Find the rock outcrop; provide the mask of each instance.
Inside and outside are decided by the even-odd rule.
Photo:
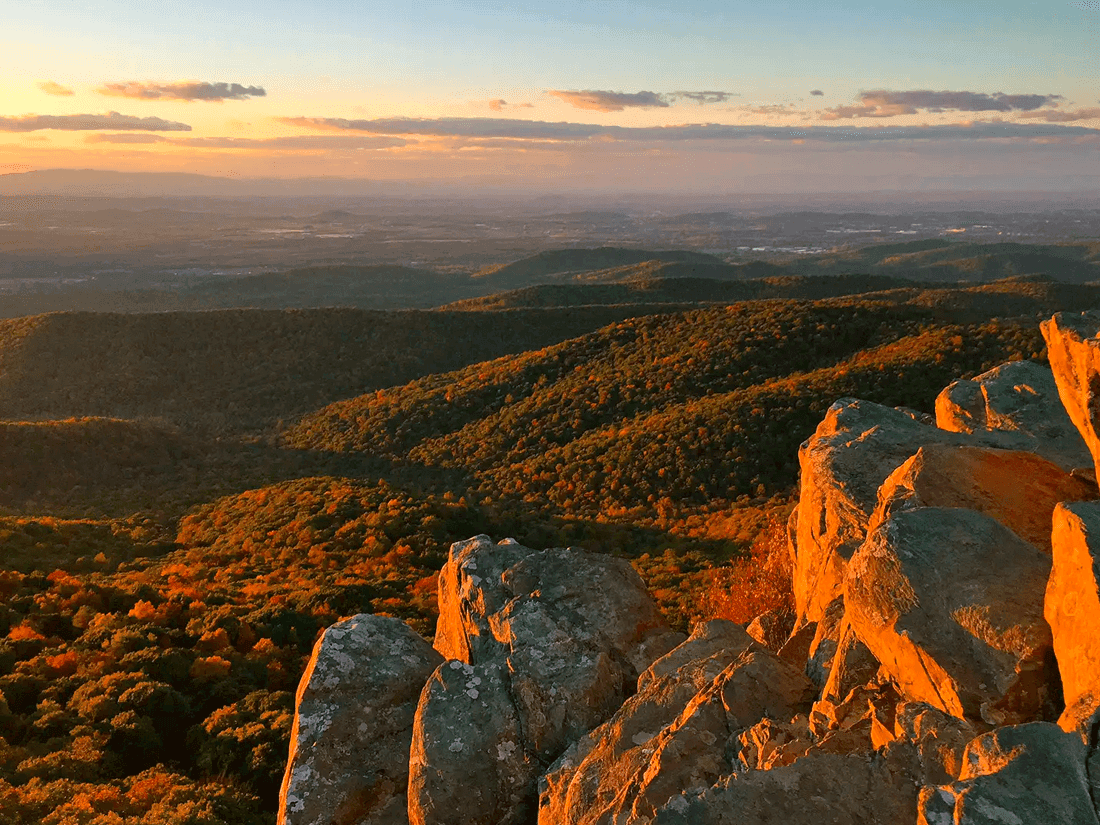
[[[1087,446],[1060,402],[1054,376],[1050,368],[1031,361],[1020,360],[999,366],[973,378],[954,381],[935,399],[936,425],[943,430],[994,437],[993,446],[1034,453],[1054,463],[1067,472],[1088,465],[1091,461]]]
[[[963,444],[967,437],[920,423],[904,412],[856,399],[841,399],[832,405],[813,436],[800,447],[801,489],[793,564],[793,588],[799,621],[819,622],[829,604],[842,594],[848,562],[866,538],[868,523],[878,503],[878,490],[889,475],[923,446],[934,444]]]
[[[850,399],[838,401],[800,451],[802,497],[787,526],[796,610],[765,613],[745,628],[721,619],[698,624],[688,639],[670,631],[629,563],[571,548],[536,550],[482,536],[454,544],[439,578],[439,616],[434,651],[396,620],[359,616],[330,627],[318,644],[302,687],[279,820],[286,823],[422,825],[745,825],[1042,823],[1100,825],[1100,494],[1083,465],[1100,455],[1100,314],[1057,316],[1044,326],[1054,370],[1018,361],[951,385],[937,400],[937,417]]]
[[[299,688],[288,763],[280,795],[279,824],[289,825],[401,825],[407,822],[409,757],[415,713],[423,684],[443,658],[401,620],[362,614],[330,626],[316,643]]]
[[[1078,313],[1059,313],[1041,325],[1041,330],[1047,345],[1049,359],[1061,401],[1072,422],[1083,437],[1092,457],[1094,473],[1100,472],[1100,336],[1100,311]]]
[[[1072,476],[1051,462],[1033,453],[992,449],[973,446],[950,446],[936,444],[922,447],[887,478],[879,490],[879,503],[869,525],[871,530],[897,510],[924,507],[964,508],[985,514],[1010,529],[1023,539],[1049,554],[1051,541],[1051,518],[1057,504],[1066,501],[1076,501],[1092,497],[1096,492],[1088,483]]]
[[[1035,718],[1051,705],[1054,691],[1050,629],[1043,617],[1043,599],[1050,568],[1050,558],[993,519],[971,510],[928,507],[898,512],[874,531],[851,561],[845,596],[846,616],[856,634],[880,662],[906,700],[926,702],[952,715],[999,724]]]
[[[1054,724],[1039,722],[1000,728],[975,738],[966,748],[959,781],[948,785],[922,788],[919,801],[918,825],[986,825],[990,823],[1042,823],[1046,825],[1096,825],[1098,821],[1086,766],[1089,748],[1080,736],[1064,732]]]
[[[1067,730],[1082,730],[1100,706],[1100,502],[1062,504],[1055,512],[1053,520],[1053,567],[1045,596],[1045,616],[1052,629],[1054,650],[1063,687],[1065,708],[1059,723]]]
[[[638,576],[626,561],[567,547],[535,552],[509,539],[495,545],[487,536],[454,544],[440,578],[440,608],[435,647],[452,658],[433,673],[417,709],[410,783],[409,816],[414,825],[528,822],[537,803],[537,779],[571,744],[614,714],[635,691],[640,673],[684,638],[671,632]],[[456,792],[468,796],[472,806],[457,805]]]

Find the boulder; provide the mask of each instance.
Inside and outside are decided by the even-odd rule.
[[[954,716],[1000,724],[1049,717],[1058,692],[1050,628],[1043,617],[1043,599],[1051,563],[1051,558],[987,515],[964,509],[927,507],[898,512],[876,528],[850,562],[845,594],[847,620],[907,700],[926,702]]]
[[[923,446],[936,443],[963,444],[969,439],[965,435],[947,432],[919,422],[903,412],[877,404],[847,398],[833,404],[812,437],[802,444],[799,453],[801,472],[800,500],[793,556],[792,581],[799,624],[819,621],[830,603],[842,595],[848,561],[866,538],[868,522],[878,503],[878,490],[889,475]]]
[[[971,379],[957,380],[942,391],[935,401],[936,425],[942,429],[962,433],[994,435],[1000,448],[1036,453],[1067,471],[1092,464],[1088,448],[1061,403],[1053,373],[1050,368],[1031,361],[1020,360],[1003,364]]]
[[[925,780],[929,784],[943,784],[957,780],[962,770],[965,748],[980,732],[971,722],[950,715],[924,702],[902,702],[895,707],[894,735],[896,739],[913,743],[918,750]]]
[[[412,825],[499,825],[521,825],[533,819],[534,800],[529,790],[541,767],[526,753],[520,721],[510,694],[507,667],[499,662],[474,666],[452,659],[439,667],[424,687],[417,712],[409,763],[408,820]]]
[[[921,825],[988,825],[992,823],[1040,823],[1044,825],[1097,825],[1098,820],[1091,796],[1086,766],[1087,746],[1078,735],[1067,733],[1052,723],[1038,722],[999,728],[976,738],[966,748],[959,782],[937,787],[927,785],[920,792],[917,822]]]
[[[398,619],[361,614],[328,627],[315,645],[298,690],[288,765],[280,793],[278,822],[282,825],[349,825],[361,823],[395,825],[408,822],[406,794],[413,723],[422,686],[442,659],[429,644]]]
[[[640,680],[640,689],[611,720],[584,737],[553,766],[542,783],[539,822],[548,825],[591,825],[624,821],[645,821],[660,805],[687,786],[704,787],[731,768],[725,744],[735,732],[765,717],[786,720],[806,705],[813,689],[797,669],[785,664],[730,622],[714,621],[697,627],[689,640],[661,660]]]
[[[1061,401],[1072,422],[1083,437],[1092,457],[1094,471],[1100,471],[1100,374],[1100,311],[1077,313],[1058,313],[1040,326],[1047,344],[1048,356]]]
[[[866,684],[874,679],[881,666],[871,652],[855,633],[848,619],[844,617],[839,628],[839,641],[830,662],[827,679],[822,690],[822,698],[835,702],[839,702],[845,699],[853,689]]]
[[[640,673],[683,641],[684,636],[670,631],[637,574],[626,561],[573,548],[534,551],[508,539],[496,545],[487,536],[480,536],[454,545],[439,579],[441,609],[435,645],[454,659],[436,672],[420,700],[412,751],[418,760],[410,781],[409,817],[416,823],[524,822],[535,815],[538,776],[575,741],[612,716],[636,690]],[[462,793],[477,793],[471,808],[459,805]]]
[[[912,822],[916,805],[920,772],[915,750],[908,744],[894,744],[879,752],[855,754],[839,754],[820,751],[812,752],[791,764],[766,770],[731,773],[703,792],[688,790],[671,798],[655,815],[651,825],[744,825],[748,823],[782,823],[786,825],[864,825]]]
[[[879,503],[869,525],[871,530],[897,510],[921,507],[954,507],[972,509],[992,517],[1035,546],[1049,553],[1052,512],[1059,502],[1080,500],[1094,496],[1094,488],[1044,458],[1028,452],[1000,450],[981,447],[936,444],[922,447],[886,479],[879,492]]]
[[[1065,730],[1080,730],[1100,706],[1100,502],[1060,504],[1053,515],[1053,566],[1046,591],[1044,614],[1052,629],[1054,650],[1061,677],[1066,708],[1059,722]]]

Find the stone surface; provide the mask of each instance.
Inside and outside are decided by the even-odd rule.
[[[1100,366],[1100,311],[1078,313],[1058,313],[1040,326],[1047,344],[1048,356],[1061,401],[1072,422],[1083,437],[1092,457],[1094,471],[1100,471]]]
[[[1100,706],[1100,502],[1079,502],[1060,505],[1054,512],[1052,541],[1053,549],[1053,567],[1046,590],[1045,616],[1052,629],[1054,649],[1061,677],[1066,708],[1059,722],[1067,730],[1079,730]]]
[[[1039,722],[1000,728],[975,738],[966,748],[960,780],[953,784],[922,788],[919,800],[918,825],[990,825],[997,823],[1060,825],[1095,825],[1098,821],[1090,794],[1086,765],[1087,749],[1080,736],[1064,732],[1054,724]]]
[[[1092,464],[1088,449],[1060,401],[1053,373],[1050,368],[1034,362],[1021,360],[1006,363],[971,379],[956,380],[936,398],[936,426],[946,430],[964,433],[995,433],[1000,448],[1036,453],[1067,471]]]
[[[921,448],[886,479],[879,492],[879,503],[869,523],[870,530],[898,509],[911,509],[922,506],[967,508],[989,515],[1035,546],[1050,553],[1051,515],[1059,501],[1074,501],[1092,497],[1096,489],[1043,458],[1028,452],[1000,450],[973,446],[930,445]]]
[[[1040,718],[1050,713],[1057,693],[1050,629],[1043,617],[1043,601],[1051,559],[993,519],[971,510],[928,507],[896,513],[871,533],[850,564],[846,590],[846,615],[858,637],[881,663],[905,700],[926,702],[954,716],[1000,724]]]
[[[933,784],[943,784],[957,780],[961,773],[965,748],[980,732],[968,721],[950,715],[924,702],[905,702],[898,705],[895,710],[894,735],[896,739],[911,742],[917,747],[926,781]]]
[[[856,635],[849,621],[845,617],[839,628],[839,639],[836,650],[829,665],[828,677],[822,690],[822,698],[836,702],[844,700],[853,689],[866,684],[873,679],[879,670],[880,664],[868,648]]]
[[[652,820],[653,825],[745,825],[749,823],[773,823],[785,825],[870,825],[913,822],[917,799],[917,784],[920,774],[914,749],[909,745],[892,745],[880,753],[846,755],[824,752],[813,752],[789,765],[761,771],[748,771],[728,775],[701,793],[688,792],[671,798]]]
[[[922,424],[903,412],[879,404],[843,398],[832,405],[812,437],[802,444],[799,453],[801,472],[800,499],[793,557],[793,586],[799,623],[820,620],[827,606],[842,594],[848,561],[866,538],[868,522],[878,503],[878,490],[889,475],[923,446],[935,443],[965,444],[969,437]]]
[[[413,722],[421,688],[441,659],[429,644],[398,619],[359,614],[329,627],[317,642],[298,689],[289,760],[280,795],[279,822],[288,825],[399,825],[408,821],[406,793]]]
[[[641,688],[612,719],[583,738],[550,769],[542,785],[539,820],[544,825],[592,825],[625,821],[646,821],[659,806],[688,786],[705,787],[731,768],[725,743],[735,732],[766,717],[786,720],[807,703],[813,689],[797,669],[784,663],[731,623],[717,621],[698,626],[690,639],[659,662],[640,681]]]
[[[530,789],[541,768],[525,751],[520,721],[510,695],[508,667],[500,663],[473,666],[453,659],[440,666],[425,686],[417,711],[409,764],[408,818],[411,825],[499,825],[518,825],[531,821],[534,804]]]
[[[417,825],[466,822],[506,823],[530,821],[537,803],[537,777],[575,741],[612,716],[636,690],[640,675],[685,638],[670,631],[637,574],[626,561],[573,548],[534,551],[508,539],[496,545],[487,536],[480,536],[454,545],[440,577],[440,610],[436,646],[456,659],[438,670],[420,700],[413,751],[420,761],[413,770],[410,816]],[[458,804],[462,793],[477,796],[468,813]],[[468,683],[480,677],[491,689]],[[465,682],[462,665],[473,670]]]
[[[746,631],[758,642],[774,652],[778,652],[789,638],[795,624],[795,616],[792,610],[785,608],[775,608],[757,617],[746,627]]]

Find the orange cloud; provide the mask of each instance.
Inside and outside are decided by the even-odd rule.
[[[42,81],[37,84],[40,90],[47,94],[55,96],[72,96],[76,93],[71,89],[52,81]]]
[[[121,83],[107,83],[96,90],[102,95],[144,100],[172,100],[220,102],[227,100],[246,100],[252,97],[266,96],[266,89],[256,86],[244,86],[238,83],[188,81],[165,84],[143,83],[132,81]]]

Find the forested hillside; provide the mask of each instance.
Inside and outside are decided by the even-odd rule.
[[[469,309],[390,313],[351,310],[251,311],[141,315],[58,314],[7,321],[0,331],[0,579],[0,823],[163,823],[273,823],[296,687],[317,632],[340,617],[365,611],[402,617],[428,637],[434,630],[435,578],[450,543],[483,532],[539,547],[577,545],[630,558],[674,626],[717,614],[744,621],[789,597],[772,569],[775,541],[794,502],[798,446],[837,398],[850,395],[927,412],[943,385],[1010,359],[1046,357],[1036,321],[1056,310],[1100,305],[1099,288],[1026,278],[958,288],[851,276],[730,282],[656,279],[609,285],[576,283],[499,296]]]

